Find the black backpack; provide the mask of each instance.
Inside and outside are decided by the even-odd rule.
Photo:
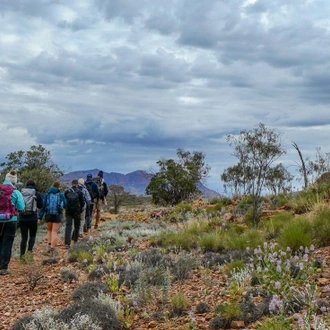
[[[85,182],[86,189],[87,189],[90,195],[92,200],[94,200],[97,196],[96,197],[96,193],[93,192],[92,185],[92,181],[88,182]]]
[[[71,188],[66,192],[65,196],[67,201],[67,206],[66,210],[70,213],[74,214],[76,213],[80,213],[81,208],[80,203],[78,192],[77,192],[72,188]]]

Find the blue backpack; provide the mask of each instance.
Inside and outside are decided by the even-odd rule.
[[[63,202],[60,196],[60,195],[59,191],[58,193],[51,193],[47,194],[46,205],[46,213],[52,215],[56,215],[60,213],[60,212],[63,208]]]

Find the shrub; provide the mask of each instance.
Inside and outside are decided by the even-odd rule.
[[[204,233],[200,236],[199,241],[199,245],[204,252],[210,251],[214,251],[214,252],[223,250],[225,248],[224,247],[222,243],[221,235],[219,233],[215,232],[216,233]]]
[[[122,266],[118,268],[118,273],[119,277],[118,282],[119,286],[124,285],[128,287],[132,287],[135,283],[139,277],[140,273],[142,270],[142,263],[138,261],[134,261],[125,266]]]
[[[234,229],[231,229],[224,233],[223,238],[223,243],[225,248],[227,249],[240,250],[244,250],[248,247],[253,248],[257,247],[258,245],[262,245],[264,241],[264,233],[256,229],[251,228],[253,229],[248,229],[243,233],[241,235],[237,235],[237,234]]]
[[[43,280],[44,276],[44,272],[41,265],[32,264],[28,264],[26,268],[24,269],[23,274],[29,286],[29,288],[31,291],[35,289],[38,284]]]
[[[84,300],[85,301],[78,301],[73,304],[72,305],[61,310],[57,317],[58,320],[68,323],[79,314],[86,315],[97,325],[102,329],[113,330],[121,330],[122,328],[120,321],[112,307],[108,304],[104,304],[96,300],[92,302]]]
[[[301,191],[295,195],[294,194],[293,198],[288,201],[288,205],[294,210],[296,214],[302,214],[310,211],[314,208],[312,207],[321,200],[323,200],[323,192],[320,194],[318,190],[311,186],[309,189]]]
[[[196,306],[196,313],[198,314],[202,314],[206,313],[210,311],[210,307],[207,303],[203,302],[199,302]]]
[[[271,219],[267,220],[263,220],[261,223],[261,227],[266,231],[268,238],[272,239],[278,237],[282,230],[284,225],[292,220],[293,220],[293,216],[290,212],[284,211],[273,216]]]
[[[74,301],[78,301],[89,300],[96,297],[101,293],[106,293],[110,292],[108,287],[105,283],[101,282],[88,282],[80,286],[73,292],[71,297]]]
[[[181,316],[189,306],[189,301],[187,297],[183,294],[182,293],[178,293],[174,295],[173,295],[171,299],[172,311],[170,314],[170,318],[171,317]]]
[[[324,206],[314,213],[314,218],[312,223],[313,231],[313,236],[315,244],[319,247],[327,246],[330,245],[330,207],[326,205],[324,205]]]
[[[88,275],[88,280],[93,281],[97,280],[101,280],[103,276],[110,273],[110,269],[109,271],[108,267],[101,265],[97,265]]]
[[[68,267],[61,269],[61,271],[60,272],[62,281],[70,283],[68,282],[70,282],[74,281],[78,279],[78,275],[77,274],[72,267]]]
[[[289,247],[296,252],[301,246],[304,247],[310,246],[312,243],[312,225],[308,218],[303,217],[295,219],[285,225],[281,234],[279,237],[279,243],[281,247],[285,249]]]
[[[245,267],[245,263],[244,260],[240,259],[233,259],[233,260],[229,262],[227,266],[228,274],[229,274],[235,271],[238,271],[244,268]]]
[[[191,271],[199,265],[199,262],[195,255],[189,253],[182,251],[184,252],[180,252],[171,269],[173,275],[176,280],[182,280],[191,278]]]

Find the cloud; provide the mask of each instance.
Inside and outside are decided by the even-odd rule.
[[[314,155],[315,147],[327,148],[329,95],[329,79],[327,73],[330,65],[328,39],[330,28],[328,21],[330,5],[327,1],[293,0],[236,0],[230,1],[198,0],[112,0],[63,1],[55,0],[10,1],[4,0],[0,2],[0,22],[2,29],[0,40],[0,98],[1,128],[6,136],[1,140],[0,159],[4,158],[9,152],[27,148],[40,143],[50,150],[57,163],[70,170],[101,167],[105,170],[126,173],[133,170],[156,167],[156,161],[163,157],[175,157],[177,148],[204,152],[211,167],[211,175],[208,181],[212,188],[221,189],[220,174],[235,161],[226,142],[226,135],[251,128],[262,122],[283,132],[289,152],[284,161],[289,166],[296,161],[297,156],[291,145],[291,140],[300,145],[306,156]]]

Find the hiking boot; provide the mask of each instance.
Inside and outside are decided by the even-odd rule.
[[[70,249],[70,245],[69,244],[65,244],[64,248],[66,249]]]
[[[83,232],[86,233],[87,233],[88,229],[86,224],[84,224],[83,227]]]
[[[98,225],[94,225],[94,229],[98,229]]]
[[[10,273],[8,269],[1,269],[0,271],[0,275],[9,275]]]

